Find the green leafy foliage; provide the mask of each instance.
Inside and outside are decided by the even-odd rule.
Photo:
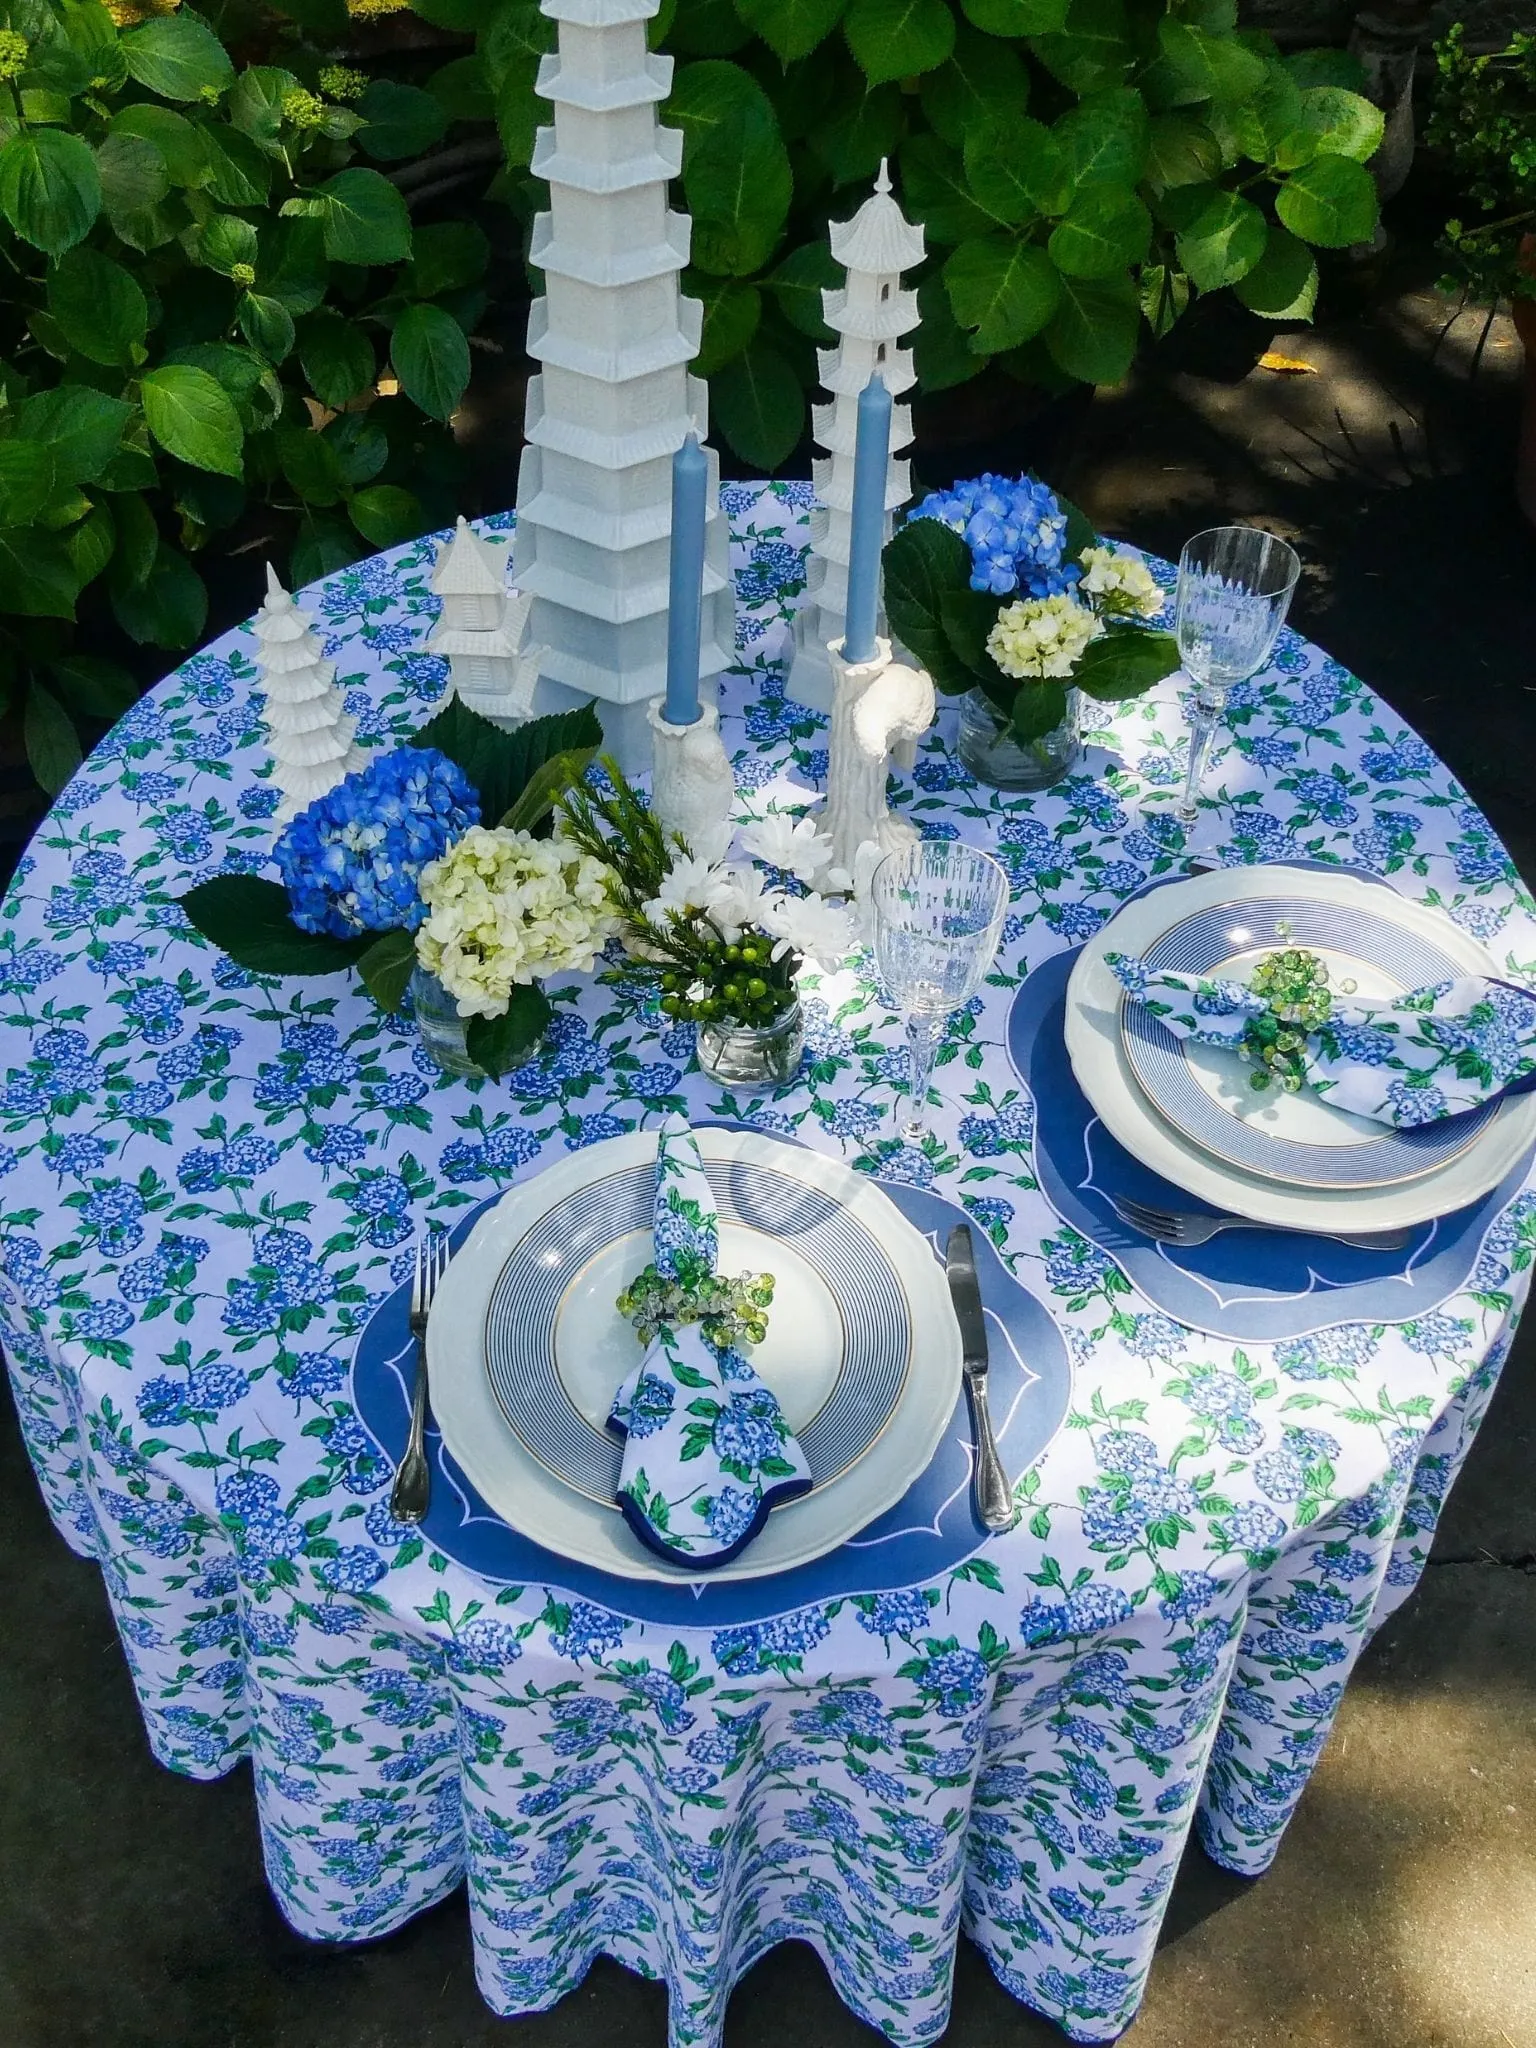
[[[1536,34],[1518,32],[1502,50],[1474,55],[1466,49],[1463,24],[1454,23],[1436,46],[1437,78],[1425,140],[1444,157],[1459,196],[1456,215],[1447,221],[1439,246],[1448,268],[1439,288],[1485,304],[1512,297],[1536,298],[1536,271],[1524,242],[1536,229]]]
[[[1197,294],[1235,288],[1252,309],[1291,319],[1309,318],[1318,283],[1312,251],[1370,239],[1378,212],[1366,162],[1381,141],[1381,115],[1359,94],[1360,66],[1339,51],[1280,54],[1267,34],[1239,28],[1231,0],[669,0],[652,23],[651,42],[675,56],[674,88],[660,115],[683,132],[682,190],[694,224],[688,289],[706,308],[698,370],[710,380],[714,425],[744,463],[773,470],[800,446],[818,366],[806,339],[830,345],[820,292],[839,286],[825,224],[852,215],[883,160],[890,160],[901,205],[924,226],[928,254],[915,276],[923,322],[914,344],[921,389],[956,386],[1001,357],[1018,376],[1111,383],[1123,377],[1146,339],[1167,334]],[[533,80],[549,32],[534,0],[488,0],[477,30],[511,166],[527,166],[540,107]],[[458,0],[412,0],[429,19]]]
[[[121,29],[95,0],[17,0],[6,32],[26,41],[25,64],[0,102],[0,248],[8,279],[0,358],[0,701],[16,707],[38,781],[55,790],[80,754],[77,729],[111,721],[133,697],[124,671],[71,652],[71,626],[88,618],[144,646],[181,652],[205,632],[209,606],[197,555],[266,502],[261,538],[299,518],[288,574],[295,581],[436,525],[451,512],[445,423],[465,390],[489,247],[479,227],[451,221],[414,230],[404,197],[382,168],[437,144],[470,98],[464,83],[445,93],[333,64],[330,53],[354,35],[344,0],[304,0],[275,39],[250,10],[177,8]],[[224,27],[281,60],[243,64]],[[370,403],[385,360],[397,374],[400,395]]]

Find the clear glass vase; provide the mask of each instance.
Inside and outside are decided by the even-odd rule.
[[[1076,766],[1082,755],[1081,694],[1075,688],[1066,689],[1067,713],[1059,725],[1029,743],[1015,739],[1009,722],[979,687],[960,699],[957,751],[962,761],[981,783],[1008,790],[1034,790],[1052,785]]]
[[[765,1026],[747,1026],[728,1021],[702,1022],[697,1026],[697,1057],[700,1068],[718,1081],[732,1085],[782,1087],[797,1077],[804,1045],[804,1030],[801,1006],[797,1000]]]
[[[466,1047],[466,1021],[459,1016],[456,1003],[436,976],[419,966],[413,971],[409,987],[411,1003],[422,1045],[437,1066],[448,1074],[465,1077],[479,1076],[483,1071],[470,1060]]]

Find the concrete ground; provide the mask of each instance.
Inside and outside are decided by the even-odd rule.
[[[1424,1586],[1369,1650],[1273,1871],[1257,1884],[1228,1877],[1192,1848],[1176,1888],[1133,2048],[1536,2048],[1536,1321],[1518,1341],[1490,1415],[1447,1509]],[[1472,376],[1479,319],[1467,315],[1435,349],[1448,309],[1426,288],[1433,267],[1409,252],[1376,278],[1337,281],[1318,328],[1273,336],[1242,317],[1204,323],[1092,411],[1063,482],[1106,528],[1174,555],[1190,530],[1238,515],[1292,534],[1309,561],[1295,620],[1376,686],[1431,740],[1489,812],[1528,875],[1536,875],[1536,820],[1526,795],[1536,733],[1536,540],[1518,522],[1509,488],[1518,351],[1506,323],[1497,324]],[[150,1760],[97,1575],[69,1554],[47,1526],[6,1406],[0,1440],[0,2043],[9,2048],[522,2048],[662,2048],[664,1994],[605,1963],[552,2014],[512,2023],[493,2020],[475,1993],[462,1895],[370,1948],[321,1951],[286,1930],[265,1888],[246,1773],[206,1786],[165,1774]],[[729,2010],[726,2048],[854,2048],[877,2038],[842,2008],[808,1949],[773,1952],[740,1985]],[[1017,2007],[963,1942],[947,2048],[1041,2048],[1064,2037]],[[1316,368],[1287,376],[1253,367],[1266,343]]]

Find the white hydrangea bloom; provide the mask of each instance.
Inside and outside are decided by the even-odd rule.
[[[1070,596],[1063,594],[1044,598],[1017,601],[1001,610],[987,638],[987,650],[1003,674],[1016,679],[1042,678],[1069,679],[1086,647],[1105,630],[1098,618]]]
[[[1120,554],[1106,547],[1093,546],[1083,549],[1081,557],[1083,572],[1078,588],[1084,594],[1095,600],[1098,608],[1113,615],[1152,618],[1160,613],[1164,600],[1162,592],[1141,558]]]
[[[613,870],[556,836],[540,841],[527,832],[475,826],[421,872],[420,893],[428,913],[416,936],[417,959],[454,996],[461,1018],[498,1016],[506,1010],[514,988],[565,970],[590,971],[600,948],[619,927],[612,900]]]

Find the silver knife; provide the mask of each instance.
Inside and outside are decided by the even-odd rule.
[[[960,1224],[951,1229],[946,1248],[946,1275],[961,1335],[965,1384],[975,1437],[973,1496],[978,1519],[991,1531],[1008,1529],[1016,1518],[1012,1489],[999,1455],[988,1403],[988,1341],[969,1225]]]

